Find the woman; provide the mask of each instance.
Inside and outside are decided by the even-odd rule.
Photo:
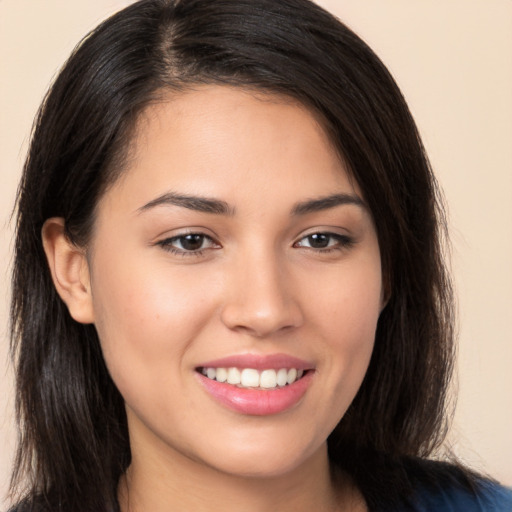
[[[409,111],[387,70],[361,40],[326,12],[304,0],[192,0],[184,1],[142,0],[113,16],[86,38],[62,70],[40,110],[19,193],[13,300],[13,348],[17,355],[18,409],[23,427],[13,485],[30,477],[18,510],[263,510],[441,510],[452,505],[462,510],[508,509],[511,499],[506,490],[461,468],[424,460],[442,443],[445,426],[444,399],[451,369],[453,346],[451,288],[440,254],[444,225],[435,182]]]

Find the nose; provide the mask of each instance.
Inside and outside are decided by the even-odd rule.
[[[268,337],[276,333],[298,327],[303,323],[303,314],[299,299],[296,294],[294,280],[284,264],[280,263],[274,255],[261,253],[240,258],[230,269],[229,278],[226,284],[226,293],[221,315],[222,322],[230,329],[241,331],[258,338]]]

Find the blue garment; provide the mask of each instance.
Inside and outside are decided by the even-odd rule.
[[[435,488],[422,489],[418,491],[413,500],[413,506],[412,511],[417,512],[512,512],[512,490],[495,483],[484,480],[480,480],[473,491],[463,488],[454,486],[444,487],[440,485]]]

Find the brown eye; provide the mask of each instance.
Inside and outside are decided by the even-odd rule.
[[[175,240],[179,243],[181,249],[188,251],[196,251],[201,249],[204,243],[205,236],[200,234],[190,234],[183,236],[179,237]]]
[[[177,254],[184,255],[199,255],[203,250],[207,249],[218,248],[218,244],[210,237],[204,234],[198,233],[188,233],[163,240],[157,243],[157,244],[167,251]]]
[[[348,248],[349,246],[353,244],[353,240],[347,236],[334,233],[322,232],[318,232],[306,236],[295,243],[295,247],[299,247],[321,251],[325,251]]]
[[[331,236],[327,234],[323,233],[315,233],[315,234],[308,236],[307,239],[310,247],[320,249],[328,247],[331,240]]]

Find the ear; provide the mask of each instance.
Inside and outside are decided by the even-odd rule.
[[[44,224],[42,230],[43,245],[55,287],[59,295],[66,305],[72,318],[78,322],[86,324],[94,322],[94,316],[90,282],[90,273],[85,251],[72,243],[65,233],[65,223],[63,218],[54,217],[47,220]]]

